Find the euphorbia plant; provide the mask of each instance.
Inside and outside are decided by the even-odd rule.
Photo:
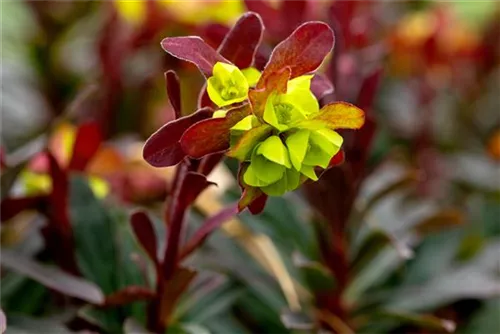
[[[240,161],[239,181],[244,193],[239,202],[239,211],[247,207],[254,213],[260,212],[268,195],[278,196],[295,189],[308,180],[316,181],[320,171],[342,161],[342,137],[334,130],[341,129],[359,129],[364,123],[364,112],[353,105],[343,102],[335,102],[319,108],[318,99],[332,91],[332,85],[314,73],[334,47],[334,32],[323,22],[307,22],[299,27],[274,49],[262,73],[252,67],[253,58],[262,36],[263,26],[260,17],[252,12],[243,16],[218,50],[214,50],[197,36],[165,38],[162,42],[162,47],[173,56],[194,63],[207,78],[206,94],[202,91],[202,105],[208,105],[204,95],[209,97],[216,110],[203,108],[190,115],[179,118],[165,125],[149,138],[144,148],[144,157],[152,166],[163,167],[175,165],[187,156],[193,159],[199,159],[214,154],[224,154]]]

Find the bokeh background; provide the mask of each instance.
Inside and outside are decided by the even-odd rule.
[[[359,135],[346,134],[347,164],[328,173],[317,183],[280,198],[272,198],[261,215],[242,214],[215,232],[189,262],[202,271],[178,305],[169,332],[190,333],[276,333],[317,332],[318,325],[337,333],[436,333],[445,332],[493,334],[500,331],[500,6],[498,1],[372,1],[12,1],[2,2],[2,94],[1,129],[2,199],[51,193],[57,181],[48,175],[46,158],[39,154],[49,148],[61,166],[68,166],[76,134],[81,124],[96,123],[103,141],[93,159],[81,170],[68,170],[72,180],[67,204],[77,241],[75,252],[84,278],[98,285],[108,295],[127,285],[151,281],[151,269],[128,224],[128,215],[138,208],[148,210],[163,243],[163,204],[168,195],[173,168],[153,169],[141,159],[144,140],[173,116],[166,92],[163,72],[173,68],[180,77],[183,113],[195,112],[203,77],[194,66],[167,55],[160,47],[161,39],[168,36],[198,35],[215,48],[240,15],[249,10],[260,14],[267,28],[259,54],[266,55],[301,23],[312,19],[328,22],[336,34],[336,49],[319,70],[335,83],[335,92],[327,99],[354,102],[370,114],[370,132]],[[8,218],[2,205],[2,242],[1,307],[7,319],[7,333],[64,333],[69,332],[136,333],[146,326],[146,305],[142,300],[106,310],[64,294],[51,284],[64,284],[52,270],[73,271],[60,265],[66,246],[45,236],[48,213],[29,209]],[[206,218],[240,196],[235,177],[237,165],[227,160],[210,176],[220,185],[199,197],[188,218],[188,234]],[[255,60],[258,68],[265,66],[265,58]],[[336,295],[336,304],[331,306],[329,296]]]

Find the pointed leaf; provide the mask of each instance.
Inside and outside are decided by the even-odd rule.
[[[252,65],[257,48],[261,41],[263,34],[264,28],[262,20],[258,14],[250,12],[243,14],[226,36],[218,50],[221,55],[241,69],[247,68]]]
[[[230,130],[232,127],[252,112],[248,104],[246,104],[241,106],[230,109],[224,118],[215,118],[204,120],[193,125],[185,131],[180,140],[181,147],[186,154],[194,158],[200,158],[206,155],[223,151],[229,148]]]
[[[96,122],[90,122],[80,125],[78,128],[73,146],[72,155],[68,169],[71,170],[83,171],[98,150],[102,141],[102,135]]]
[[[175,71],[171,70],[165,72],[165,76],[166,86],[168,97],[171,105],[174,111],[174,116],[170,119],[176,119],[180,118],[182,114],[181,105],[181,101],[180,84],[179,79]]]
[[[203,41],[200,37],[194,36],[187,36],[185,37],[169,37],[162,40],[161,44],[163,49],[170,54],[175,57],[195,64],[206,77],[211,77],[213,66],[218,62],[230,63],[215,50]]]
[[[143,149],[143,157],[149,164],[155,167],[163,167],[172,166],[180,162],[187,154],[182,149],[179,141],[184,132],[192,125],[205,119],[211,116],[212,112],[210,108],[203,108],[192,114],[168,123],[162,127],[157,131],[147,140]]]
[[[99,287],[85,279],[68,274],[54,267],[43,265],[18,255],[9,250],[2,249],[2,255],[0,259],[2,265],[21,274],[25,275],[49,288],[59,292],[68,296],[74,297],[93,304],[102,304],[104,300],[103,294]]]
[[[291,79],[316,70],[320,66],[324,59],[333,48],[334,44],[334,37],[333,32],[327,24],[320,22],[307,22],[298,27],[289,37],[276,46],[262,74],[261,81],[266,80],[268,76],[281,70],[287,66],[291,68]],[[260,83],[256,87],[261,88]]]
[[[142,211],[139,211],[132,214],[130,221],[135,235],[138,240],[152,261],[156,264],[158,264],[157,247],[157,240],[154,228],[151,221],[146,213]]]

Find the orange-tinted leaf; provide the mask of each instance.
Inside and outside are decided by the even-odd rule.
[[[291,68],[291,79],[313,71],[319,67],[329,52],[333,49],[334,43],[334,37],[333,32],[327,24],[320,22],[307,22],[298,27],[289,37],[276,46],[262,74],[261,81],[265,81],[267,77],[281,70],[287,66]],[[261,88],[262,86],[259,81],[256,87]]]
[[[215,50],[207,44],[198,36],[187,36],[185,37],[169,37],[162,40],[161,44],[163,49],[170,54],[175,57],[195,64],[206,77],[211,77],[213,66],[218,62],[231,63],[223,57]]]
[[[204,120],[193,125],[185,131],[180,140],[181,147],[186,154],[194,158],[200,158],[206,155],[223,151],[229,148],[230,128],[232,127],[242,119],[251,113],[250,107],[247,103],[229,110],[224,118],[213,118]]]
[[[161,128],[156,132],[147,140],[143,149],[143,157],[148,163],[155,167],[163,167],[172,166],[180,162],[187,154],[182,149],[179,141],[184,132],[192,125],[211,116],[212,112],[211,108],[203,108],[192,114],[178,119],[168,123]]]
[[[325,105],[316,116],[311,119],[311,122],[322,121],[331,129],[358,129],[362,127],[365,120],[364,111],[349,103],[343,102],[336,102]]]
[[[262,20],[258,14],[249,12],[241,16],[240,18],[226,36],[218,50],[221,55],[241,69],[247,68],[252,65],[255,53],[261,41],[264,29]]]
[[[247,159],[251,153],[252,150],[258,142],[262,141],[263,139],[271,133],[272,127],[266,124],[262,125],[254,128],[244,133],[238,141],[227,153],[228,156],[243,161]]]

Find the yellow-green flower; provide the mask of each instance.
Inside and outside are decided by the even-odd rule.
[[[261,143],[257,144],[254,148],[250,163],[243,176],[243,180],[247,185],[260,188],[265,194],[278,196],[290,190],[294,189],[299,185],[300,173],[293,170],[290,160],[288,150],[279,137],[274,135],[269,137]]]
[[[319,166],[323,168],[327,168],[333,156],[338,153],[344,139],[336,132],[327,128],[312,131],[307,129],[299,130],[287,137],[286,142],[290,157],[291,162],[295,170],[299,171],[304,175],[311,179],[316,180],[318,179],[314,171],[314,167]]]
[[[237,67],[228,63],[217,62],[213,68],[213,75],[207,81],[207,91],[210,98],[217,106],[222,107],[247,100],[249,87],[255,85],[260,76],[260,72],[253,68],[247,68],[242,71]]]
[[[310,90],[312,75],[306,75],[295,78],[289,81],[287,85],[287,92],[283,94],[274,93],[270,94],[266,102],[263,118],[266,122],[273,126],[280,131],[285,131],[304,120],[311,114],[319,111],[319,105],[317,100]]]

